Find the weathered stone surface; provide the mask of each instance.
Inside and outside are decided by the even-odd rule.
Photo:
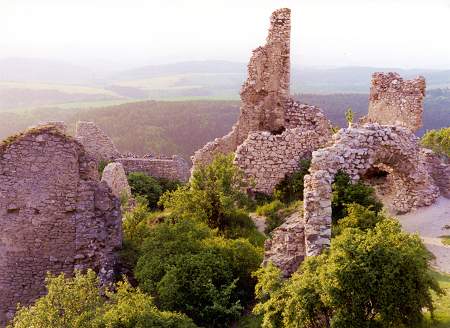
[[[131,189],[128,183],[127,177],[125,171],[123,167],[120,163],[113,162],[108,164],[104,169],[102,175],[102,181],[106,182],[112,191],[113,194],[120,199],[122,196],[131,197]]]
[[[135,158],[136,157],[119,158],[115,161],[122,164],[127,175],[132,172],[142,172],[157,178],[165,178],[171,180],[178,180],[184,182],[186,182],[189,178],[190,173],[188,164],[181,156],[174,156],[170,157],[157,157]]]
[[[88,122],[80,121],[77,122],[75,138],[83,145],[89,155],[93,157],[98,161],[111,161],[121,156],[119,152],[110,138],[93,122]]]
[[[306,245],[308,256],[317,254],[328,245],[331,235],[331,184],[335,174],[340,170],[346,172],[354,182],[358,180],[374,167],[383,167],[389,172],[393,187],[394,196],[393,205],[395,210],[400,213],[405,213],[414,208],[431,205],[440,195],[439,188],[433,178],[433,173],[430,169],[430,160],[425,157],[419,144],[418,138],[408,129],[404,127],[392,125],[366,124],[341,130],[333,136],[334,145],[313,152],[310,174],[305,177],[304,210]]]
[[[374,73],[372,77],[372,84],[370,92],[368,115],[361,122],[375,122],[386,125],[401,125],[406,127],[414,132],[421,128],[422,124],[423,103],[425,95],[425,80],[422,76],[412,80],[405,80],[396,73],[391,72],[389,73]]]
[[[233,127],[230,133],[209,143],[195,153],[192,159],[194,166],[210,163],[215,156],[220,153],[224,154],[236,152],[236,164],[245,172],[247,177],[256,182],[255,191],[270,193],[275,185],[283,179],[285,175],[293,172],[299,166],[299,160],[309,158],[312,151],[325,145],[326,141],[331,137],[331,124],[317,107],[299,104],[290,98],[289,88],[290,72],[290,32],[291,26],[289,9],[284,8],[276,11],[271,16],[269,32],[265,46],[255,49],[248,65],[248,77],[241,90],[241,113],[238,121]]]
[[[271,262],[282,270],[284,277],[288,277],[293,274],[304,259],[306,255],[305,245],[304,222],[301,213],[295,213],[287,218],[283,224],[272,231],[272,238],[265,241],[265,249],[263,265],[266,265]]]
[[[288,128],[280,134],[272,134],[267,131],[250,133],[248,137],[236,150],[235,162],[244,173],[248,179],[254,182],[252,189],[254,191],[270,194],[278,183],[287,175],[291,174],[299,168],[300,159],[310,159],[313,151],[325,145],[331,138],[331,133],[329,127],[329,122],[317,107],[299,104],[292,102],[291,109],[285,113],[290,119],[290,123],[293,128]]]
[[[27,305],[45,293],[44,280],[47,271],[57,274],[63,272],[70,275],[74,269],[92,268],[98,271],[103,279],[109,279],[116,261],[115,252],[121,245],[121,217],[119,200],[111,192],[107,185],[98,181],[98,173],[95,160],[90,157],[79,142],[61,133],[60,129],[50,125],[37,127],[17,136],[11,137],[0,143],[0,326],[13,315],[17,303]]]

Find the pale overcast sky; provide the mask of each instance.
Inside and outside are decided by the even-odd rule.
[[[293,12],[292,61],[294,66],[345,66],[349,65],[418,68],[450,68],[450,0],[189,0],[0,0],[0,58],[11,57],[31,57],[60,59],[75,63],[134,66],[192,60],[207,60],[214,59],[247,62],[252,49],[264,42],[271,12],[277,8],[290,7]]]

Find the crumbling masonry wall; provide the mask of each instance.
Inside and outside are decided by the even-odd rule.
[[[405,80],[396,73],[391,72],[389,73],[374,73],[372,77],[372,83],[370,91],[369,106],[368,115],[361,121],[365,123],[370,122],[376,122],[385,125],[402,125],[414,132],[422,127],[422,123],[423,103],[425,95],[425,79],[421,76],[411,80]]]
[[[111,161],[121,156],[119,152],[112,141],[95,123],[91,122],[79,121],[76,126],[76,132],[75,137],[84,147],[89,155],[93,157],[98,161]]]
[[[369,169],[379,166],[385,166],[390,168],[394,191],[393,207],[398,213],[404,213],[418,207],[431,205],[440,195],[439,189],[428,170],[429,166],[426,159],[422,154],[418,139],[408,128],[375,124],[366,124],[366,125],[343,129],[333,136],[334,145],[313,152],[310,174],[305,177],[304,204],[305,233],[307,256],[319,254],[323,247],[328,246],[331,236],[331,185],[335,175],[340,170],[347,173],[353,181],[359,180]]]
[[[255,191],[271,193],[274,186],[284,178],[286,174],[290,174],[298,168],[300,159],[310,158],[312,151],[325,145],[331,137],[331,124],[317,107],[299,104],[290,98],[290,33],[291,25],[289,8],[276,10],[271,16],[269,32],[265,46],[255,49],[248,65],[248,77],[241,89],[241,113],[238,121],[233,127],[230,133],[209,143],[195,153],[192,159],[194,170],[197,165],[208,164],[219,153],[223,154],[236,152],[236,163],[245,173],[247,177],[256,183]]]
[[[179,156],[173,156],[170,158],[165,157],[135,158],[131,157],[125,158],[119,158],[115,161],[122,164],[127,175],[133,172],[141,172],[157,178],[165,178],[171,180],[178,180],[186,183],[190,175],[189,167],[186,161]]]
[[[110,188],[113,194],[118,198],[124,197],[128,197],[128,198],[132,196],[131,191],[125,171],[123,167],[120,163],[113,162],[108,164],[104,169],[102,173],[102,177],[101,181],[104,181]]]
[[[0,144],[0,326],[4,325],[6,320],[11,318],[19,302],[24,305],[28,305],[45,292],[44,279],[47,271],[57,274],[63,272],[69,275],[76,269],[92,268],[98,271],[102,279],[109,279],[115,264],[115,252],[121,245],[121,217],[119,200],[111,192],[107,185],[98,181],[98,173],[96,163],[85,151],[82,145],[53,126],[41,126],[7,139]]]

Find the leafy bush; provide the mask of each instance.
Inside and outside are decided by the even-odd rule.
[[[144,242],[142,248],[142,255],[139,259],[135,271],[135,275],[141,287],[147,292],[154,294],[158,303],[163,309],[180,311],[189,315],[197,324],[217,327],[226,326],[238,317],[244,306],[252,300],[255,279],[250,274],[258,268],[262,260],[262,249],[254,247],[248,240],[242,239],[231,240],[220,237],[204,223],[190,220],[183,220],[175,223],[163,222],[154,227]]]
[[[348,215],[348,211],[347,209],[348,205],[355,203],[369,208],[377,213],[381,211],[384,205],[377,199],[373,188],[359,181],[355,183],[352,183],[349,176],[342,172],[337,172],[334,182],[332,186],[333,190],[332,197],[332,214],[333,222],[335,223],[340,219]]]
[[[422,145],[427,148],[431,149],[438,154],[443,155],[450,157],[450,127],[446,127],[448,128],[444,128],[437,130],[433,130],[427,131],[424,135],[421,140]]]
[[[247,186],[244,181],[242,172],[238,168],[233,165],[233,155],[218,155],[211,164],[207,166],[202,166],[195,170],[189,185],[167,193],[161,199],[160,204],[170,211],[173,217],[177,219],[195,219],[206,223],[212,228],[218,228],[222,231],[228,227],[233,225],[233,221],[237,214],[239,208],[249,205],[250,201],[245,191]]]
[[[181,184],[180,182],[163,178],[155,178],[141,172],[133,172],[128,175],[128,181],[130,185],[131,189],[133,195],[138,196],[144,197],[148,203],[148,207],[153,210],[158,209],[158,203],[162,194],[163,194],[167,191],[173,191],[177,189]]]
[[[347,216],[341,219],[340,219],[338,223],[333,225],[332,228],[333,236],[339,235],[344,229],[351,228],[357,228],[364,231],[375,228],[376,224],[388,218],[383,214],[385,213],[377,212],[358,204],[354,203],[346,207]]]
[[[297,200],[302,200],[303,198],[304,180],[304,176],[308,174],[308,172],[311,162],[310,160],[301,160],[299,164],[299,169],[290,175],[286,176],[275,188],[274,194],[275,198],[280,200],[285,203],[290,203]]]
[[[358,327],[410,327],[421,322],[423,318],[422,309],[433,309],[431,291],[442,293],[437,282],[430,273],[428,265],[429,254],[417,235],[410,235],[401,231],[400,223],[389,219],[384,219],[376,224],[375,228],[365,231],[355,228],[344,229],[339,236],[334,238],[329,251],[315,257],[308,257],[297,272],[287,281],[282,281],[280,271],[272,266],[257,271],[258,281],[256,292],[259,303],[255,308],[255,313],[264,315],[262,328],[271,327],[343,327],[347,328]]]
[[[19,308],[13,321],[9,327],[14,328],[44,327],[61,328],[83,328],[87,327],[98,328],[130,328],[134,327],[149,328],[196,328],[195,324],[190,319],[183,315],[175,313],[159,311],[154,305],[151,297],[134,288],[127,282],[118,283],[115,287],[116,292],[106,291],[106,298],[100,296],[99,281],[96,275],[91,269],[85,274],[76,271],[74,278],[66,278],[64,274],[57,276],[48,275],[46,282],[48,293],[36,301],[34,305]]]

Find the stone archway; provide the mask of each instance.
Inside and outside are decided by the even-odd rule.
[[[333,137],[334,145],[313,152],[310,174],[305,177],[304,210],[306,256],[318,255],[324,247],[329,247],[331,235],[331,187],[335,174],[340,170],[346,172],[353,181],[357,181],[372,168],[382,166],[389,170],[395,196],[393,202],[394,209],[398,212],[404,213],[418,207],[431,205],[439,195],[439,191],[428,171],[426,160],[422,155],[418,140],[408,129],[397,126],[388,126],[376,124],[367,124],[363,126],[343,129]]]

